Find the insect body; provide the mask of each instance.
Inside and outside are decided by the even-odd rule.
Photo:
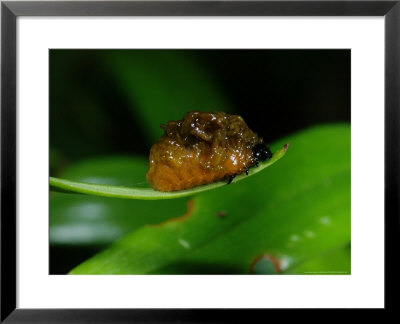
[[[272,158],[272,153],[269,149],[264,143],[259,143],[261,144],[256,144],[252,149],[253,156],[254,162],[255,165],[258,166],[258,163],[263,161],[270,160],[268,159]],[[248,174],[248,171],[246,171],[246,174]]]
[[[273,155],[258,135],[250,130],[242,118],[237,115],[231,115],[221,112],[209,112],[191,111],[186,114],[182,120],[176,121],[171,121],[166,125],[160,125],[164,130],[164,135],[151,147],[149,166],[146,176],[147,180],[153,189],[163,191],[174,191],[186,189],[224,179],[229,179],[229,184],[236,175],[244,172],[248,173],[248,169],[262,161],[270,159]]]

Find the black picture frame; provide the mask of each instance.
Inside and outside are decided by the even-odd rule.
[[[214,310],[158,309],[22,309],[16,308],[16,163],[16,40],[17,35],[16,20],[18,16],[380,16],[385,18],[385,310],[392,309],[396,306],[391,298],[398,283],[398,275],[390,264],[398,253],[395,249],[398,243],[399,225],[399,168],[400,84],[400,0],[388,1],[276,1],[272,0],[250,1],[170,1],[165,1],[31,1],[1,1],[1,8],[1,296],[1,322],[10,323],[78,323],[99,322],[103,323],[156,322],[234,322],[244,315],[247,319],[249,315],[259,316],[267,310],[237,310],[218,309]],[[366,152],[366,160],[373,151],[373,147],[370,152]]]

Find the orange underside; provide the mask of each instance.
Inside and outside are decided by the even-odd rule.
[[[235,159],[226,159],[220,167],[216,170],[208,170],[202,167],[199,160],[191,158],[183,160],[179,167],[175,167],[166,162],[160,161],[150,164],[150,167],[146,175],[147,180],[153,189],[161,191],[174,191],[186,189],[205,184],[221,180],[235,174],[239,174],[244,172],[246,167],[251,167],[251,161],[248,157],[246,161]]]

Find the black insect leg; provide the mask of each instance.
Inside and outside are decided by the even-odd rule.
[[[229,179],[227,184],[229,185],[233,180],[236,176],[236,174],[229,176]]]
[[[249,170],[246,166],[245,168],[245,172],[248,177],[249,174]]]

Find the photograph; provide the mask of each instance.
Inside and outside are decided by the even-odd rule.
[[[1,5],[1,135],[2,139],[1,258],[0,323],[75,323],[188,322],[246,322],[240,319],[286,310],[322,311],[375,309],[389,311],[398,307],[392,298],[397,278],[390,263],[399,235],[399,173],[400,1],[272,1],[104,1],[28,1],[6,0]]]
[[[80,49],[49,49],[49,275],[351,275],[351,49]]]

